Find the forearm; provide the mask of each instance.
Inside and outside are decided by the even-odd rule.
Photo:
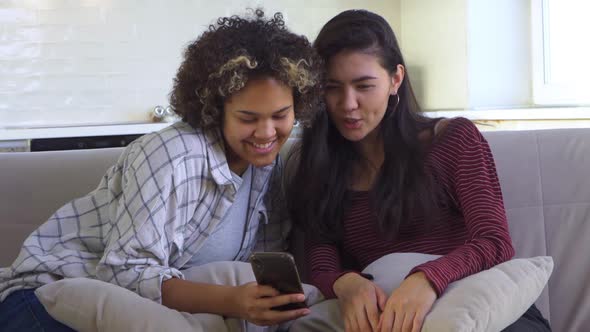
[[[184,312],[193,313],[209,313],[232,317],[238,317],[233,295],[236,287],[201,283],[197,283],[177,278],[173,278],[162,282],[162,304],[169,308]]]
[[[457,248],[451,252],[435,260],[424,263],[413,268],[408,275],[418,272],[423,272],[434,288],[438,296],[442,294],[450,283],[490,268],[511,258],[513,254],[513,249],[509,241],[504,245],[499,245],[496,239],[478,239],[467,243]]]
[[[319,289],[326,298],[334,298],[333,285],[335,281],[345,273],[341,267],[339,253],[335,246],[323,244],[319,245],[310,245],[306,242],[306,261],[309,262],[310,268],[310,282]]]

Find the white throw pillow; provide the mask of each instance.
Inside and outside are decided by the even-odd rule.
[[[121,287],[101,281],[85,278],[73,278],[62,280],[42,286],[35,291],[40,301],[52,317],[78,331],[87,332],[124,332],[173,331],[177,332],[188,331],[226,331],[230,332],[246,330],[245,321],[234,318],[224,318],[218,315],[210,314],[190,314],[173,310]],[[241,262],[214,262],[182,271],[186,280],[227,285],[241,285],[255,280],[250,263]],[[322,300],[323,297],[317,288],[304,284],[304,290],[307,300],[310,305]],[[264,328],[248,323],[247,331],[264,331]]]
[[[101,281],[85,278],[75,278],[62,280],[39,287],[35,293],[50,315],[59,321],[78,331],[88,332],[109,331],[134,331],[138,332],[147,331],[206,331],[199,319],[194,318],[189,314],[170,309],[151,300],[142,297],[133,292],[118,286]]]
[[[547,255],[538,257],[514,259],[498,265],[492,268],[451,283],[435,303],[430,312],[426,317],[423,325],[422,332],[498,332],[510,325],[523,315],[539,296],[547,283],[553,269],[553,259]],[[388,294],[397,288],[412,268],[423,263],[436,259],[441,256],[412,253],[395,253],[383,257],[369,265],[363,272],[372,274],[375,278],[375,282]]]
[[[69,278],[42,286],[35,291],[37,296],[50,315],[59,321],[79,331],[100,332],[135,331],[139,332],[154,331],[238,331],[243,330],[243,321],[236,319],[224,319],[220,315],[206,314],[191,314],[170,309],[149,299],[144,298],[129,290],[106,282],[85,278]],[[239,285],[254,280],[253,272],[249,263],[239,262],[215,262],[191,268],[183,271],[186,280],[228,285]]]

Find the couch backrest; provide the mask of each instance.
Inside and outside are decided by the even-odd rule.
[[[585,257],[590,250],[590,198],[590,129],[565,129],[561,130],[494,132],[484,133],[493,151],[503,192],[510,230],[518,257],[549,255],[554,259],[555,269],[547,287],[537,302],[540,309],[551,321],[554,331],[581,331],[590,325],[590,288],[586,277],[590,274],[590,260]],[[0,266],[7,266],[13,261],[25,237],[64,203],[87,193],[95,188],[108,167],[114,164],[122,148],[105,149],[20,153],[0,153]],[[296,141],[291,138],[289,145]]]
[[[96,187],[108,168],[115,163],[123,148],[111,148],[107,149],[77,150],[62,151],[0,153],[0,267],[9,266],[16,257],[25,238],[61,206],[72,199],[85,195]]]
[[[586,256],[590,249],[590,129],[562,129],[556,130],[500,132],[484,132],[493,152],[501,184],[511,234],[516,251],[516,257],[528,257],[541,255],[548,255],[553,257],[555,265],[553,273],[546,288],[537,303],[540,309],[551,322],[554,331],[586,331],[590,325],[590,287],[588,283],[590,272],[590,260]]]

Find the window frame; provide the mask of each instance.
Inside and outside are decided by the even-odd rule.
[[[551,82],[550,75],[551,55],[550,51],[549,28],[549,2],[554,0],[533,0],[531,3],[531,24],[532,86],[533,104],[536,106],[579,106],[590,105],[590,85],[562,84]]]

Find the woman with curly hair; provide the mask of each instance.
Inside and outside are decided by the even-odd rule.
[[[289,136],[296,120],[305,125],[319,107],[319,87],[321,62],[306,38],[292,33],[286,28],[280,12],[268,20],[259,9],[252,18],[234,16],[221,18],[188,47],[174,82],[170,103],[183,120],[157,132],[143,136],[130,144],[103,178],[96,190],[63,206],[25,240],[21,252],[12,266],[0,270],[0,326],[12,330],[66,331],[71,329],[49,316],[35,295],[35,289],[62,279],[79,277],[94,278],[119,285],[171,308],[190,313],[207,313],[236,318],[260,325],[274,325],[308,314],[308,309],[277,311],[270,308],[304,300],[304,294],[280,294],[274,289],[251,282],[239,285],[225,285],[185,280],[183,272],[189,268],[222,262],[245,261],[253,250],[284,250],[290,227],[279,213],[280,196],[276,191],[281,174],[278,152]]]

